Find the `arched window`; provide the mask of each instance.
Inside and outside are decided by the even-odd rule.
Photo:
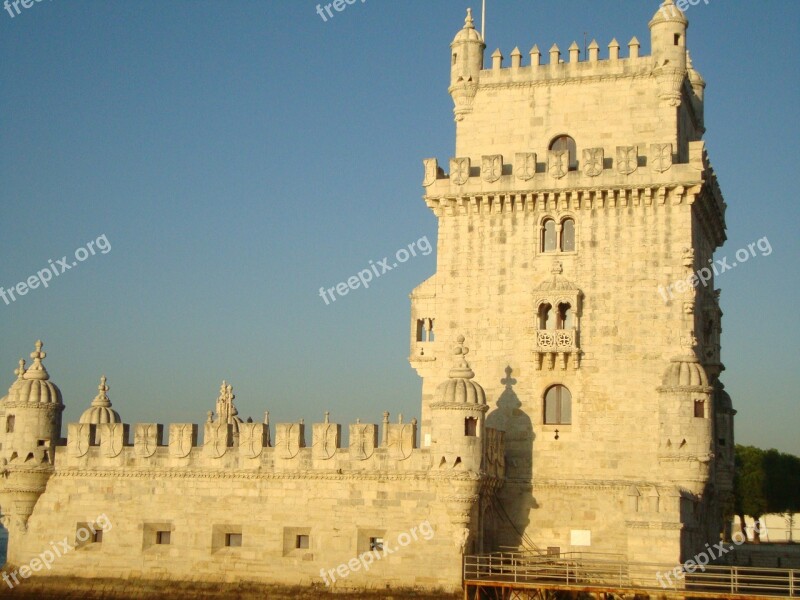
[[[567,218],[562,221],[560,247],[561,252],[571,252],[575,250],[575,224],[573,219]]]
[[[553,139],[549,148],[552,151],[559,151],[566,150],[568,151],[569,169],[571,172],[577,170],[577,152],[575,140],[567,135],[562,135]]]
[[[557,329],[574,329],[574,314],[571,305],[568,303],[560,303],[558,306],[558,312]]]
[[[556,224],[553,219],[547,219],[542,223],[541,246],[541,252],[555,252],[557,249],[557,237]]]
[[[544,424],[571,424],[571,395],[569,391],[565,386],[559,385],[554,385],[547,389],[544,400]]]
[[[548,303],[541,305],[539,309],[539,330],[551,330],[556,328],[555,319],[553,315],[552,306]]]

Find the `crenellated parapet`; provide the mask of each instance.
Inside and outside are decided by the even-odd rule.
[[[341,474],[346,470],[365,471],[424,471],[430,468],[428,452],[417,447],[417,421],[404,422],[401,415],[396,423],[389,423],[387,412],[382,426],[357,422],[349,425],[350,443],[347,447],[342,442],[342,425],[331,422],[327,412],[324,421],[312,424],[311,439],[307,440],[306,426],[302,421],[295,423],[278,423],[275,427],[275,445],[270,445],[269,423],[240,422],[238,435],[234,437],[234,425],[223,421],[209,421],[203,425],[203,436],[200,442],[200,426],[192,423],[172,423],[168,427],[154,423],[140,423],[132,426],[122,423],[69,423],[66,447],[58,447],[56,471],[86,471],[110,469],[141,470],[179,469],[204,471],[211,475],[227,471],[270,471],[277,473],[312,470]]]

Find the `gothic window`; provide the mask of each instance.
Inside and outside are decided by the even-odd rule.
[[[544,400],[544,424],[571,424],[571,395],[568,389],[562,385],[554,385],[547,389]]]
[[[560,250],[563,252],[571,252],[575,251],[575,224],[573,219],[567,218],[562,221],[561,228]]]
[[[476,418],[472,417],[466,417],[465,420],[465,436],[473,437],[477,437],[477,426],[478,422]]]
[[[548,303],[546,304],[542,304],[539,309],[539,330],[550,330],[555,329],[555,319],[553,315],[552,306]]]
[[[569,158],[569,170],[573,171],[577,170],[577,151],[574,139],[566,135],[562,135],[555,138],[551,143],[549,149],[552,151],[558,151],[567,150]]]
[[[558,308],[557,329],[570,329],[574,328],[574,313],[570,304],[568,303],[559,303]]]
[[[544,253],[559,252],[574,252],[576,249],[576,239],[575,222],[573,218],[569,217],[562,219],[558,224],[552,217],[547,217],[542,223],[540,233],[540,252]]]
[[[416,342],[431,342],[435,341],[434,328],[434,319],[418,319],[416,322]]]
[[[557,237],[556,224],[553,219],[546,219],[543,223],[542,229],[541,246],[541,251],[546,253],[549,252],[555,252],[557,248]]]

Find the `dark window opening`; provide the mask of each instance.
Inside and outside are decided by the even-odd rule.
[[[477,428],[478,422],[477,418],[471,417],[467,417],[465,420],[465,436],[473,437],[477,436]]]
[[[171,542],[171,531],[156,531],[156,545],[169,545]]]
[[[575,224],[573,219],[565,219],[562,223],[561,237],[560,248],[562,252],[570,252],[575,251]]]
[[[15,422],[15,416],[10,414],[7,418],[6,425],[6,433],[10,433],[14,432]]]
[[[694,405],[694,416],[698,418],[705,418],[705,408],[704,404],[705,404],[703,400],[695,400]]]
[[[295,549],[308,549],[310,546],[310,535],[296,535],[296,540]]]
[[[565,386],[561,385],[555,385],[547,389],[545,394],[544,407],[544,420],[545,424],[571,424],[571,394]]]
[[[544,252],[555,252],[557,248],[557,238],[556,225],[555,221],[551,219],[548,219],[544,221],[542,228],[541,251]]]
[[[383,551],[384,547],[384,541],[382,537],[371,537],[369,541],[369,551]]]

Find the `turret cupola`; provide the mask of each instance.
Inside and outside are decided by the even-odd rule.
[[[486,47],[481,35],[475,28],[471,10],[467,8],[467,15],[464,26],[456,35],[451,45],[451,79],[449,91],[455,104],[454,111],[456,120],[461,120],[465,114],[471,111],[473,99],[477,90],[477,85],[483,65],[484,51]]]
[[[111,403],[107,393],[110,388],[107,384],[107,379],[104,374],[101,378],[97,396],[93,400],[91,406],[80,416],[80,423],[91,424],[120,423],[121,421],[119,414],[111,408]]]

